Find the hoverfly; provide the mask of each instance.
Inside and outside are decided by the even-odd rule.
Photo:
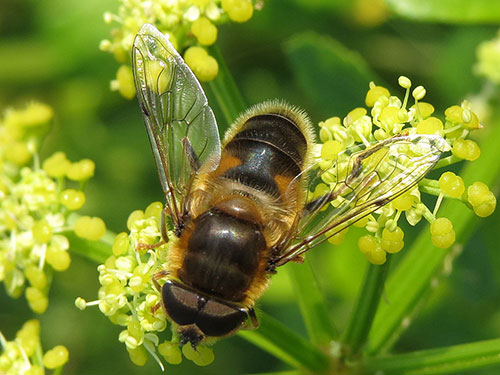
[[[146,24],[141,28],[134,41],[132,56],[136,89],[166,202],[161,224],[163,241],[168,241],[167,224],[174,230],[175,237],[169,251],[167,269],[156,273],[153,280],[162,297],[162,305],[167,316],[177,329],[181,344],[189,343],[194,347],[205,339],[229,336],[244,328],[254,328],[259,325],[254,311],[255,302],[267,287],[271,275],[281,266],[290,261],[299,261],[305,252],[409,190],[435,165],[445,147],[444,138],[428,135],[399,135],[371,145],[346,149],[328,169],[336,178],[330,191],[311,200],[309,191],[321,181],[324,171],[318,168],[313,157],[315,138],[311,123],[303,111],[278,101],[267,102],[254,106],[239,116],[227,132],[221,145],[216,120],[198,80],[165,36],[152,25]],[[166,280],[163,285],[158,284],[160,279]]]

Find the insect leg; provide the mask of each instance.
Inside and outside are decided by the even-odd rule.
[[[169,273],[167,270],[163,270],[154,274],[152,278],[153,283],[156,289],[161,293],[162,287],[157,281],[169,275]]]
[[[250,308],[248,311],[248,313],[250,320],[251,324],[251,328],[254,329],[258,328],[259,324],[258,320],[256,316],[254,308]]]

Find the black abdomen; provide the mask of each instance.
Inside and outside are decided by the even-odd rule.
[[[307,149],[307,142],[302,132],[292,121],[285,117],[277,114],[264,114],[252,117],[245,122],[241,129],[225,147],[225,151],[240,160],[241,164],[224,172],[223,177],[234,180],[267,193],[275,197],[279,197],[281,192],[276,180],[277,175],[292,179],[300,173],[302,169]]]
[[[247,289],[253,280],[258,268],[260,254],[266,247],[266,241],[261,231],[253,224],[236,218],[218,210],[211,210],[200,216],[194,222],[194,229],[189,238],[187,251],[183,262],[183,266],[179,271],[179,278],[185,283],[206,293],[231,301],[237,302],[243,300]]]

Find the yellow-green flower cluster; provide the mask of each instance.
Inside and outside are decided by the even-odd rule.
[[[130,52],[135,35],[143,24],[148,23],[153,24],[167,35],[174,47],[182,53],[186,62],[201,81],[210,81],[218,75],[218,64],[214,57],[209,55],[206,48],[214,43],[217,39],[218,30],[217,26],[230,21],[241,23],[249,20],[253,15],[255,9],[259,9],[262,5],[262,1],[250,0],[170,0],[166,1],[154,0],[123,0],[117,14],[106,13],[104,17],[107,23],[116,22],[119,26],[113,29],[111,39],[102,41],[100,47],[103,51],[111,52],[119,63],[123,64],[118,70],[116,78],[111,84],[112,89],[117,90],[126,98],[134,98],[135,92],[130,64]]]
[[[364,108],[355,108],[342,120],[336,116],[320,123],[321,148],[318,152],[319,165],[326,173],[321,174],[323,182],[316,187],[311,199],[320,196],[330,189],[334,189],[336,185],[335,171],[329,174],[330,168],[335,167],[339,153],[349,148],[360,144],[369,145],[402,133],[409,134],[437,134],[443,137],[449,145],[449,150],[437,167],[448,165],[463,160],[474,161],[480,156],[480,149],[477,143],[468,138],[471,132],[482,127],[467,101],[446,109],[442,120],[434,115],[434,107],[430,104],[422,101],[427,91],[421,85],[411,90],[411,81],[406,77],[400,77],[397,83],[407,91],[403,99],[393,95],[385,88],[371,83],[364,102],[371,112]],[[457,199],[471,207],[478,216],[484,217],[490,215],[496,207],[496,198],[486,185],[480,182],[476,182],[467,187],[461,177],[447,171],[437,180],[425,179],[410,190],[355,224],[366,229],[369,233],[359,239],[358,246],[369,261],[375,264],[383,264],[386,260],[386,254],[399,252],[404,246],[404,231],[397,225],[403,213],[408,223],[414,227],[423,217],[431,224],[430,228],[432,243],[439,248],[448,248],[455,242],[455,233],[451,221],[446,218],[438,218],[438,210],[444,197]],[[431,210],[421,200],[421,191],[437,196],[435,207]],[[331,243],[338,244],[344,239],[345,230],[328,239]],[[415,104],[408,108],[410,91]]]
[[[98,292],[98,300],[88,302],[82,298],[77,298],[75,305],[82,310],[88,306],[97,305],[102,313],[108,317],[112,322],[124,328],[119,335],[118,340],[124,343],[133,363],[140,366],[146,364],[148,351],[158,363],[163,366],[158,353],[170,364],[179,364],[182,360],[178,337],[173,333],[163,334],[168,324],[164,311],[162,311],[160,294],[154,287],[152,281],[153,275],[165,268],[167,260],[168,243],[149,250],[142,250],[140,244],[147,245],[157,244],[161,241],[160,220],[162,206],[161,202],[153,202],[144,211],[137,210],[130,214],[127,223],[129,233],[122,232],[116,236],[112,248],[113,255],[108,258],[105,263],[98,266],[99,280],[101,287]],[[212,350],[202,345],[197,347],[195,352],[189,344],[182,347],[182,353],[188,359],[201,366],[211,363],[214,358]]]
[[[485,77],[496,84],[500,84],[500,29],[497,36],[494,39],[487,41],[482,42],[478,47],[476,52],[478,60],[475,66],[475,69],[478,74]]]
[[[59,371],[69,359],[69,353],[65,346],[59,345],[55,347],[43,354],[40,339],[40,324],[38,320],[28,320],[17,333],[15,339],[11,341],[7,341],[5,337],[0,333],[0,374],[7,375],[44,375],[46,369],[51,370]]]
[[[24,292],[31,309],[38,313],[43,313],[48,305],[48,294],[53,271],[64,271],[70,266],[69,241],[62,233],[73,228],[68,222],[69,213],[79,209],[85,202],[85,195],[82,190],[84,184],[94,174],[94,163],[87,159],[72,164],[61,151],[46,159],[40,167],[37,151],[38,144],[45,133],[53,115],[51,107],[40,103],[31,103],[26,108],[19,110],[8,109],[0,122],[0,282],[3,281],[8,294],[13,297],[18,297]],[[68,180],[81,185],[76,189],[65,187]]]

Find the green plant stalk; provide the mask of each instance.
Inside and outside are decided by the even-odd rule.
[[[363,283],[354,306],[349,323],[343,336],[342,341],[346,348],[348,357],[354,357],[359,353],[365,343],[378,307],[384,289],[384,285],[390,266],[390,262],[391,256],[389,255],[386,262],[382,265],[369,264],[364,277]]]
[[[296,368],[304,368],[317,373],[327,373],[329,366],[329,360],[328,356],[315,347],[306,339],[292,331],[277,320],[266,314],[261,312],[259,315],[260,325],[257,330],[249,331],[240,331],[239,335],[269,353]]]
[[[219,65],[219,72],[216,78],[206,84],[207,88],[212,92],[222,113],[227,124],[232,124],[241,112],[242,113],[247,107],[247,106],[231,74],[219,49],[215,44],[214,46],[210,47],[210,54],[215,57]]]
[[[361,374],[372,374],[378,372],[382,372],[387,375],[395,374],[402,375],[431,375],[446,374],[478,368],[500,363],[500,339],[495,339],[427,350],[417,351],[406,354],[391,355],[372,358],[368,357],[364,361]]]
[[[441,206],[438,217],[448,217],[453,223],[457,239],[457,243],[449,249],[438,249],[432,243],[428,230],[423,230],[405,257],[388,280],[385,290],[388,303],[380,304],[369,337],[366,354],[374,355],[388,348],[406,325],[402,324],[410,317],[421,300],[431,290],[431,281],[441,273],[444,263],[450,264],[451,260],[459,253],[462,247],[460,244],[465,243],[473,232],[479,220],[471,209],[464,205],[458,205],[453,201],[448,201]],[[482,154],[481,158],[472,163],[468,163],[460,174],[465,182],[469,184],[479,180],[490,186],[497,181],[500,171],[500,149],[497,144],[500,137],[500,114],[496,114],[495,121],[483,131],[489,131],[484,137],[481,144]]]
[[[328,310],[313,272],[310,264],[306,259],[303,264],[290,263],[286,267],[286,269],[296,292],[298,301],[309,337],[313,343],[319,346],[328,346],[337,336],[337,332],[331,320],[331,315]]]
[[[115,234],[109,231],[107,231],[105,236],[101,239],[97,241],[93,241],[78,237],[73,231],[66,231],[62,233],[70,241],[70,251],[82,257],[100,264],[104,264],[108,257],[112,255],[112,245]]]

